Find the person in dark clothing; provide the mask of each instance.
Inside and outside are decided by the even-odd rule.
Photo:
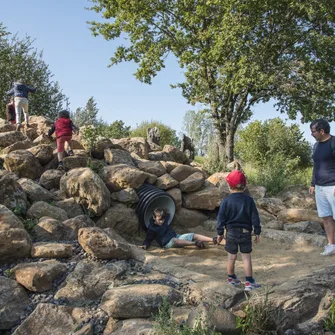
[[[21,126],[21,110],[23,109],[26,126],[27,127],[29,126],[29,122],[28,105],[29,105],[28,96],[29,93],[35,93],[36,89],[27,85],[22,81],[24,80],[20,80],[16,82],[15,81],[14,85],[11,90],[7,92],[7,95],[13,95],[14,97],[15,108],[16,116],[17,131],[19,131]]]
[[[255,242],[258,243],[260,240],[261,227],[258,212],[254,200],[249,196],[243,193],[246,186],[246,177],[240,170],[233,170],[226,178],[231,194],[222,200],[220,205],[217,223],[217,242],[220,243],[223,238],[225,228],[226,230],[226,244],[225,248],[228,253],[227,268],[228,276],[227,283],[238,287],[242,282],[235,276],[235,264],[237,257],[238,249],[241,252],[246,280],[245,285],[245,292],[262,287],[253,278],[251,255],[252,247],[252,238],[251,234],[253,229],[256,236]]]
[[[194,245],[201,249],[205,247],[204,242],[212,242],[216,245],[216,238],[213,238],[198,234],[193,233],[181,234],[177,234],[168,223],[169,223],[169,215],[164,210],[160,208],[156,208],[154,211],[153,216],[148,227],[146,238],[143,243],[143,249],[147,249],[154,239],[162,247],[166,249],[173,247],[182,247],[187,246]]]
[[[326,256],[335,254],[335,246],[334,235],[335,229],[334,225],[335,213],[335,163],[334,150],[332,146],[332,141],[334,140],[330,134],[330,125],[325,119],[317,119],[311,123],[310,127],[311,131],[311,135],[315,138],[317,142],[314,148],[313,157],[314,166],[313,167],[312,181],[309,190],[309,194],[315,194],[318,216],[323,219],[324,228],[327,236],[328,244],[324,247],[324,251],[320,255]]]
[[[12,124],[15,124],[16,122],[16,116],[15,109],[14,98],[12,97],[11,96],[10,103],[6,104],[6,113],[7,121]]]
[[[63,162],[65,147],[65,142],[67,142],[69,149],[67,153],[70,157],[74,155],[71,145],[72,137],[72,131],[77,132],[78,130],[76,126],[75,126],[70,118],[70,115],[68,111],[64,110],[60,112],[58,118],[52,127],[48,132],[47,136],[50,137],[56,131],[57,148],[58,154],[58,169],[63,171]]]

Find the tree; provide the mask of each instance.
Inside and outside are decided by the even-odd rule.
[[[90,97],[86,104],[87,105],[83,108],[79,107],[76,111],[72,116],[73,121],[76,126],[79,127],[91,125],[93,126],[97,126],[102,123],[102,121],[97,119],[97,115],[99,111],[97,107],[97,103],[95,102],[94,97]]]
[[[12,36],[3,26],[0,21],[0,97],[6,97],[6,92],[10,90],[14,81],[22,78],[30,85],[37,88],[36,93],[29,96],[29,106],[30,114],[47,116],[53,119],[57,117],[58,112],[62,110],[64,105],[68,104],[66,96],[62,92],[57,81],[53,81],[53,75],[48,66],[43,60],[43,53],[33,48],[33,41],[29,36],[21,40],[16,36]],[[0,99],[0,117],[5,117],[5,108],[6,100]]]
[[[129,137],[130,133],[130,126],[125,126],[124,122],[121,120],[117,120],[112,123],[113,124],[107,125],[108,124],[102,125],[102,129],[103,135],[104,137],[118,139],[122,138]]]
[[[335,40],[334,33],[335,11],[335,2],[331,0],[292,1],[288,0],[248,0],[244,1],[236,0],[142,0],[132,1],[110,0],[90,0],[95,4],[91,9],[102,15],[103,22],[89,22],[94,36],[101,35],[108,40],[127,38],[126,44],[119,46],[111,59],[111,66],[124,61],[133,61],[139,65],[135,75],[141,82],[150,83],[152,79],[163,67],[168,54],[173,54],[177,59],[180,66],[184,69],[185,81],[174,86],[182,89],[183,96],[191,103],[201,103],[210,108],[221,155],[225,155],[230,162],[233,158],[234,144],[234,136],[239,125],[250,119],[253,105],[262,102],[266,102],[273,98],[279,111],[287,113],[290,118],[295,119],[300,112],[304,123],[318,116],[327,116],[333,120],[335,116],[334,96],[335,88]]]
[[[281,166],[285,166],[289,169],[304,168],[311,166],[311,149],[310,145],[305,139],[297,124],[293,124],[289,126],[285,125],[284,121],[279,118],[274,118],[263,122],[259,121],[255,121],[251,123],[245,128],[237,132],[239,139],[236,143],[235,149],[237,155],[243,162],[251,164],[259,168],[264,168],[265,165],[274,168],[275,162],[280,162]]]
[[[195,147],[195,151],[202,157],[206,152],[207,145],[209,140],[209,136],[213,131],[213,124],[209,116],[210,116],[209,110],[204,110],[198,111],[190,110],[185,113],[183,124],[183,128],[186,133],[193,141]]]
[[[132,131],[131,129],[130,137],[142,137],[146,138],[147,136],[147,129],[156,127],[159,129],[160,133],[160,144],[163,148],[165,144],[172,145],[176,147],[180,147],[180,141],[177,136],[175,130],[174,130],[170,127],[158,121],[153,120],[151,121],[144,121],[134,129]]]

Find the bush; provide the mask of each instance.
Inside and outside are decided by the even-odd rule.
[[[179,148],[181,143],[176,134],[176,131],[174,130],[170,127],[158,121],[153,120],[151,121],[144,121],[134,129],[130,131],[130,137],[141,137],[146,138],[147,136],[147,129],[156,127],[159,129],[160,133],[160,146],[164,148],[164,145],[172,145]]]

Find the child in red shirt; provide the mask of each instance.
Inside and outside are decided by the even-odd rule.
[[[72,135],[72,131],[77,132],[78,130],[76,126],[75,126],[70,118],[70,113],[64,109],[63,111],[59,112],[58,118],[48,133],[49,138],[56,131],[57,148],[58,154],[58,170],[63,170],[63,162],[65,147],[65,142],[67,142],[69,148],[68,153],[69,157],[74,155],[73,151],[71,147]]]

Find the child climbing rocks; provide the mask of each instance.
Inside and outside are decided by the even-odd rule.
[[[65,148],[65,142],[67,142],[69,149],[67,153],[70,157],[74,155],[71,145],[72,137],[72,133],[78,131],[77,127],[75,126],[70,118],[69,111],[64,110],[59,113],[58,118],[52,127],[48,132],[48,138],[56,131],[57,148],[58,154],[58,168],[56,169],[62,170],[64,169],[63,165],[63,161]]]

